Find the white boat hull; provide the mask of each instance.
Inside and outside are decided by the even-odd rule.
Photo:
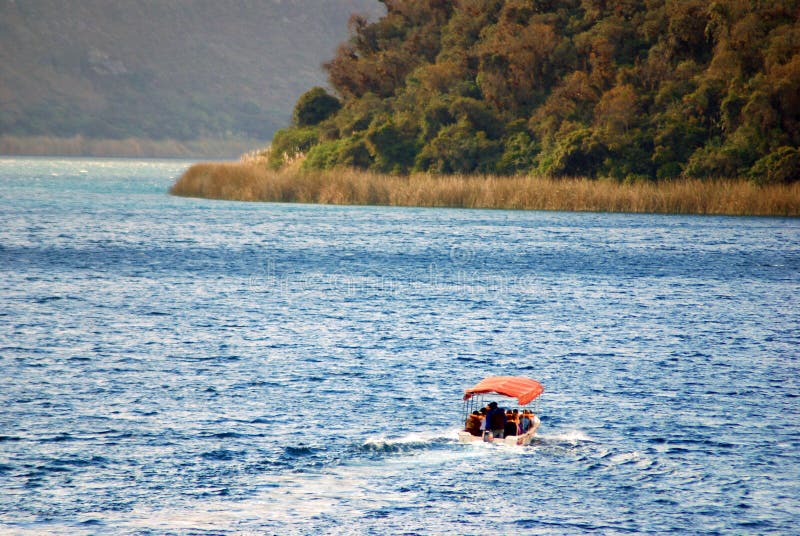
[[[511,446],[522,446],[529,445],[532,441],[540,424],[540,419],[536,417],[533,425],[529,431],[524,434],[517,436],[509,436],[502,438],[494,438],[487,442],[491,442],[495,444],[503,444]],[[466,431],[459,431],[459,442],[462,443],[485,442],[484,438],[480,436],[475,436]]]

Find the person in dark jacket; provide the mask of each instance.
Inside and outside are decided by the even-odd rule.
[[[503,408],[499,408],[496,401],[489,404],[489,410],[486,417],[486,429],[491,431],[494,438],[503,438],[506,421],[505,412]]]

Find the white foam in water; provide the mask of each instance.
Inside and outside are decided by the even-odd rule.
[[[222,527],[233,528],[240,527],[244,530],[247,525],[279,527],[281,531],[295,530],[319,520],[320,516],[335,513],[337,518],[358,519],[367,511],[388,505],[408,502],[416,494],[396,493],[386,490],[376,493],[375,486],[367,480],[375,472],[372,468],[342,467],[330,473],[309,475],[282,475],[265,478],[267,483],[256,497],[241,501],[212,500],[195,502],[190,508],[138,509],[128,514],[124,520],[107,519],[106,523],[137,530],[145,529],[170,531],[179,530],[218,530]]]
[[[611,456],[610,460],[613,464],[618,465],[633,461],[638,461],[642,457],[638,452],[634,451],[635,452],[628,452],[616,454]]]
[[[387,437],[384,435],[374,436],[367,439],[363,444],[378,447],[398,445],[419,444],[431,443],[436,440],[443,439],[448,439],[457,440],[459,429],[447,429],[443,430],[421,431],[411,432],[399,437]]]
[[[583,442],[590,442],[595,441],[584,432],[579,430],[572,430],[563,432],[546,434],[540,433],[536,435],[538,439],[554,442],[565,442],[573,444],[577,444]]]
[[[107,523],[124,526],[135,530],[150,529],[169,531],[178,530],[216,530],[222,527],[271,526],[291,531],[319,521],[321,516],[334,515],[338,519],[359,519],[368,511],[388,506],[398,506],[415,501],[416,493],[407,491],[400,493],[385,489],[377,490],[375,478],[387,471],[415,471],[421,466],[437,465],[486,454],[476,449],[446,449],[434,451],[421,448],[418,452],[394,454],[380,460],[342,466],[320,474],[265,475],[260,481],[261,490],[256,497],[241,501],[213,500],[195,502],[187,508],[136,509],[123,520],[106,519]],[[413,432],[397,437],[376,436],[366,439],[365,445],[383,446],[427,444],[442,439],[457,441],[458,428]],[[482,447],[491,446],[482,442],[477,444]]]
[[[356,467],[361,467],[369,474],[373,474],[375,465],[397,468],[407,467],[412,468],[436,466],[465,459],[485,455],[479,450],[459,447],[468,447],[472,445],[458,445],[458,435],[459,429],[455,428],[438,430],[411,432],[399,437],[392,437],[378,436],[369,438],[364,442],[364,446],[371,446],[377,450],[398,447],[397,452],[393,452],[379,461],[367,461],[355,466],[348,467],[348,472]],[[444,439],[451,443],[453,448],[448,448],[433,450],[424,448],[426,444],[432,445],[435,441]],[[403,445],[413,446],[418,445],[422,448],[410,449],[404,453]],[[474,445],[489,446],[491,445],[476,441]]]

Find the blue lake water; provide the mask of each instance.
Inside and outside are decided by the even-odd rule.
[[[666,533],[791,533],[800,525],[800,223],[797,219],[626,215],[232,203],[170,197],[165,191],[188,163],[163,161],[4,158],[0,164],[0,530],[14,534],[485,534]],[[542,420],[538,442],[526,448],[458,444],[463,388],[496,373],[531,376],[546,386],[537,408]]]

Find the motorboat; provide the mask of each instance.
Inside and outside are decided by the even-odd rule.
[[[540,420],[535,412],[526,407],[539,397],[544,391],[542,384],[535,380],[529,378],[516,376],[491,376],[484,379],[476,385],[465,390],[464,394],[463,421],[466,428],[458,433],[460,443],[469,443],[480,441],[510,445],[527,445],[531,443],[540,424]],[[516,405],[521,410],[529,410],[524,415],[530,415],[530,427],[523,433],[501,437],[494,437],[490,430],[481,430],[479,436],[467,429],[468,420],[474,411],[478,411],[487,406],[487,398],[494,398],[495,396],[504,397],[501,401],[505,400],[502,407],[506,410],[508,405]]]

